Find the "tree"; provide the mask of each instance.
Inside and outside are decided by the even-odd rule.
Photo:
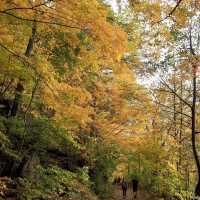
[[[198,108],[197,94],[198,80],[197,75],[198,55],[194,52],[199,52],[199,48],[197,44],[197,33],[195,27],[200,25],[194,25],[195,18],[199,5],[196,1],[192,3],[190,2],[178,1],[173,5],[162,2],[153,2],[146,3],[146,6],[142,6],[144,2],[131,2],[133,5],[133,9],[140,12],[147,21],[144,23],[144,27],[147,27],[150,31],[149,38],[156,34],[158,39],[152,40],[151,45],[155,51],[153,53],[149,51],[150,47],[148,42],[143,43],[142,51],[144,52],[144,57],[150,56],[145,63],[151,74],[158,73],[164,78],[160,78],[163,87],[158,88],[161,93],[169,93],[173,98],[173,104],[170,104],[167,98],[161,100],[166,103],[163,104],[158,101],[162,109],[168,113],[173,114],[173,124],[177,127],[177,116],[180,116],[180,126],[182,127],[186,125],[186,130],[190,129],[191,133],[190,141],[192,145],[191,151],[192,150],[197,169],[197,175],[199,178],[199,163],[198,148],[196,142],[197,138],[196,129],[198,127],[196,117],[198,114],[197,108]],[[155,9],[151,5],[155,3],[159,7],[164,17],[163,18],[159,17],[156,19],[158,12],[153,12],[146,13],[146,9]],[[180,86],[171,82],[173,75],[172,71],[174,70],[173,63],[175,66],[177,79],[181,79],[181,83]],[[199,180],[195,190],[196,195],[199,196]],[[152,29],[148,26],[153,24]],[[162,74],[162,72],[168,73],[166,75]],[[180,137],[178,140],[183,141]],[[180,132],[180,136],[182,137],[182,133]],[[136,7],[140,5],[139,9]],[[159,28],[160,32],[157,32]],[[160,43],[157,43],[159,39]],[[182,82],[187,80],[188,82]],[[177,101],[181,104],[176,103]]]

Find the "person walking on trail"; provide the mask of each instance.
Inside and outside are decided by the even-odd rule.
[[[134,178],[133,180],[132,178],[132,183],[133,195],[135,199],[137,198],[138,184],[139,183],[138,179]]]
[[[126,196],[126,191],[127,193],[128,186],[127,182],[123,179],[122,182],[122,186],[121,184],[123,193],[123,198],[127,197]]]

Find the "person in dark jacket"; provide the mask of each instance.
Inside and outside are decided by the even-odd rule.
[[[126,194],[128,187],[128,186],[127,182],[123,179],[122,181],[122,185],[120,186],[122,186],[123,198],[127,197],[126,196]]]
[[[138,179],[134,178],[133,180],[132,178],[132,183],[133,195],[135,199],[137,198],[138,184],[139,183]]]

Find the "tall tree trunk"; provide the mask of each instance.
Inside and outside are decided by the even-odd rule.
[[[185,189],[187,192],[190,188],[190,173],[189,166],[189,162],[187,162],[187,165],[185,169],[186,175],[185,174],[186,178],[185,182],[186,184],[185,185]]]
[[[178,137],[179,149],[178,162],[177,171],[181,172],[180,171],[181,169],[182,155],[182,140],[183,124],[183,113],[182,115],[183,111],[183,103],[184,102],[180,101],[180,114],[181,112],[180,117],[180,123],[179,138]],[[182,73],[181,76],[181,84],[180,82],[181,86],[180,91],[181,98],[183,98],[183,88]]]
[[[175,92],[173,95],[173,112],[174,110],[173,116],[174,130],[174,134],[175,138],[177,134],[176,119],[177,117],[176,114],[176,94],[175,94],[177,89],[176,88],[176,77],[175,79],[176,75],[176,70],[174,66],[173,82],[174,93]]]
[[[192,149],[194,157],[195,163],[196,163],[198,180],[197,183],[195,190],[195,194],[196,196],[200,196],[200,162],[196,146],[196,107],[197,89],[197,64],[195,59],[194,61],[196,55],[194,49],[193,50],[192,35],[192,27],[190,27],[189,34],[189,36],[190,52],[192,59],[192,69],[193,81],[192,85],[193,87],[193,91],[192,98],[193,96],[192,102],[192,106],[191,110],[192,116],[192,122],[191,131],[192,137],[191,135],[192,145]]]
[[[30,38],[26,49],[25,56],[29,57],[31,54],[33,50],[33,46],[36,36],[36,22],[33,22],[32,30],[32,34]]]
[[[9,114],[9,117],[13,117],[17,115],[18,110],[22,97],[22,96],[24,89],[23,85],[21,80],[19,80],[17,84],[16,90],[15,92],[15,96],[12,107],[11,106],[11,110]],[[36,34],[36,22],[33,22],[32,32],[32,36],[31,34],[25,53],[25,56],[28,57],[31,55],[33,49],[33,45],[35,40]]]
[[[197,68],[195,64],[193,67],[193,94],[192,109],[191,107],[192,113],[192,125],[191,129],[192,139],[191,137],[192,143],[192,148],[195,161],[197,167],[198,175],[198,180],[195,190],[195,194],[198,196],[200,196],[200,163],[197,150],[196,147],[196,98],[197,94],[196,83],[196,72]]]
[[[15,93],[15,97],[13,103],[9,116],[9,117],[13,117],[16,116],[18,109],[20,101],[21,101],[22,95],[24,88],[21,82],[19,81],[17,85]]]

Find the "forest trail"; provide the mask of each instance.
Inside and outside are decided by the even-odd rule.
[[[132,191],[130,187],[128,188],[126,198],[123,198],[122,193],[121,186],[114,186],[113,189],[112,197],[108,200],[134,200]],[[137,199],[135,200],[159,200],[158,198],[154,197],[146,192],[144,191],[139,190],[138,192]]]

